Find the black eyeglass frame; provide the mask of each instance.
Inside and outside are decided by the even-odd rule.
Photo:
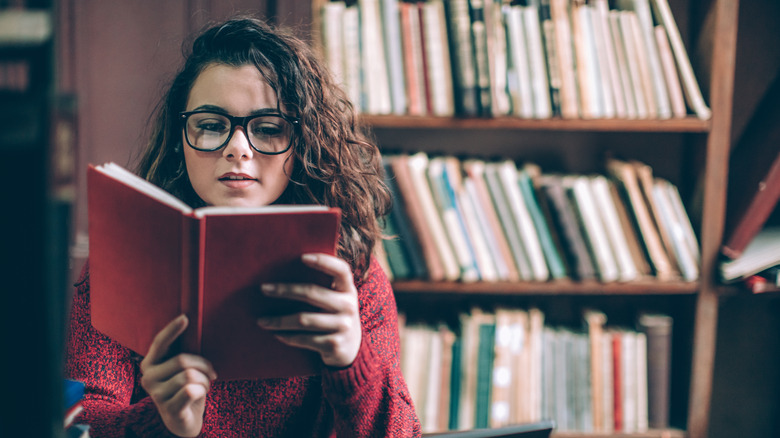
[[[186,141],[189,147],[198,151],[205,152],[212,152],[220,150],[230,142],[237,126],[241,126],[244,131],[251,148],[259,153],[266,155],[278,155],[286,152],[291,148],[297,130],[300,125],[300,119],[277,112],[262,113],[243,117],[233,116],[226,113],[212,110],[196,110],[192,111],[184,111],[179,114]],[[258,149],[252,142],[248,134],[248,125],[251,120],[262,117],[270,117],[268,116],[279,117],[292,124],[292,130],[288,145],[284,150],[276,152],[269,152]],[[228,119],[231,125],[230,131],[225,141],[219,146],[215,148],[205,149],[194,146],[189,139],[187,131],[187,122],[190,116],[204,113],[218,114]]]

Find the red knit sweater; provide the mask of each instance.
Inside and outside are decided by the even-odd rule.
[[[396,307],[391,287],[378,263],[373,261],[366,279],[357,284],[363,336],[359,353],[351,366],[343,369],[328,369],[320,376],[262,380],[214,381],[207,397],[202,437],[413,437],[420,436],[420,426],[407,388],[399,367],[399,343]],[[77,421],[91,425],[90,437],[145,437],[172,436],[165,427],[152,401],[140,386],[140,357],[91,327],[90,307],[89,265],[87,262],[76,285],[67,343],[66,377],[85,382],[84,411]]]

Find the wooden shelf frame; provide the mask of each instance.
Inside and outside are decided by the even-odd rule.
[[[361,121],[372,128],[391,129],[399,128],[404,129],[454,129],[487,130],[553,131],[582,132],[621,132],[654,133],[708,133],[711,128],[711,120],[702,120],[692,116],[679,119],[653,120],[605,119],[594,120],[553,118],[549,119],[523,119],[515,117],[473,118],[422,116],[405,116],[361,115]]]
[[[595,281],[586,281],[582,282],[567,280],[560,280],[545,282],[475,282],[471,283],[455,282],[432,282],[421,280],[409,280],[393,282],[393,288],[396,293],[403,294],[428,293],[434,294],[489,295],[575,295],[586,296],[609,295],[687,295],[696,294],[699,289],[699,282],[661,282],[653,279],[623,283],[602,283]]]

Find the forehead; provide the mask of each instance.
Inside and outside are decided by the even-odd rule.
[[[188,96],[186,109],[191,110],[203,105],[209,105],[218,106],[237,115],[246,112],[266,108],[277,108],[277,96],[260,72],[254,65],[233,66],[222,64],[211,64],[202,70],[195,80]]]

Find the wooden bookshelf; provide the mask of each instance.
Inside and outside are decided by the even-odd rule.
[[[701,256],[699,281],[690,283],[647,281],[627,283],[610,283],[559,281],[540,283],[479,283],[408,281],[396,281],[393,285],[396,292],[407,304],[417,295],[432,296],[479,296],[502,297],[509,296],[598,297],[605,298],[623,296],[633,297],[652,296],[660,300],[679,295],[694,297],[695,307],[679,325],[690,330],[687,336],[693,351],[689,358],[689,387],[686,392],[685,429],[652,430],[636,434],[596,434],[555,432],[555,438],[594,437],[602,438],[631,437],[672,437],[705,438],[708,432],[715,353],[719,295],[725,290],[716,279],[717,259],[723,235],[732,114],[732,102],[739,2],[735,0],[714,0],[706,2],[691,0],[669,0],[674,13],[683,12],[688,25],[682,31],[698,80],[712,113],[710,120],[701,120],[693,116],[669,120],[598,120],[564,119],[526,120],[512,117],[482,118],[391,116],[361,115],[361,121],[373,130],[381,147],[383,138],[390,136],[393,141],[393,150],[419,144],[415,139],[424,133],[425,142],[434,143],[439,135],[441,144],[429,147],[437,152],[454,150],[458,155],[468,150],[468,145],[462,147],[449,144],[458,134],[447,135],[449,131],[477,131],[492,148],[489,153],[524,159],[522,140],[516,140],[502,149],[493,144],[507,138],[538,140],[543,135],[563,142],[577,136],[608,140],[611,144],[659,134],[672,139],[686,151],[669,157],[679,161],[680,178],[688,190],[688,209],[694,211]],[[294,16],[283,21],[290,23],[314,21],[311,28],[314,44],[319,45],[317,13],[324,0],[301,0],[284,8]],[[565,149],[565,153],[587,154],[593,151],[575,145]],[[631,156],[632,150],[630,144],[619,150],[621,154]],[[656,154],[663,159],[668,150],[659,149]]]
[[[670,133],[707,133],[710,129],[710,120],[702,120],[691,116],[680,119],[658,120],[600,119],[594,120],[576,119],[566,120],[558,118],[550,119],[522,119],[515,117],[477,118],[442,117],[424,116],[403,116],[363,115],[360,120],[365,124],[374,128],[391,129],[438,129],[501,130],[535,131],[601,132]]]
[[[452,282],[432,282],[419,280],[394,281],[393,286],[395,293],[411,294],[420,293],[442,294],[517,295],[640,295],[685,295],[698,293],[699,287],[699,282],[662,282],[654,280],[648,280],[623,283],[602,283],[595,281],[586,281],[580,282],[568,280],[561,280],[546,282],[476,282],[472,283]]]

